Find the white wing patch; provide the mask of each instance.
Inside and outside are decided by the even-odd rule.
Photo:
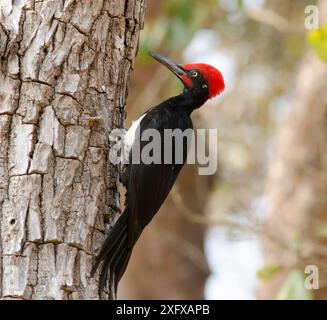
[[[139,118],[135,121],[133,123],[126,133],[124,140],[124,144],[128,151],[130,150],[133,144],[135,139],[136,131],[138,128],[140,124],[140,123],[146,114],[146,113]]]

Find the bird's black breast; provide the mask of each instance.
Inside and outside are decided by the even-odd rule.
[[[145,164],[141,159],[140,163],[133,163],[130,155],[129,176],[127,198],[127,203],[129,215],[128,230],[129,244],[133,246],[145,226],[150,222],[165,200],[186,160],[190,141],[185,135],[182,139],[182,159],[175,159],[175,147],[176,141],[172,138],[172,144],[167,148],[166,141],[164,140],[165,130],[173,130],[177,129],[181,132],[193,128],[190,115],[182,110],[172,108],[168,105],[160,105],[149,110],[142,120],[139,127],[139,133],[141,140],[135,140],[132,149],[132,153],[134,148],[139,148],[141,155],[143,150],[149,142],[147,141],[142,141],[142,134],[148,129],[155,129],[161,136],[160,146],[161,152],[161,159],[160,163],[155,163]],[[166,152],[171,152],[172,163],[164,163]]]

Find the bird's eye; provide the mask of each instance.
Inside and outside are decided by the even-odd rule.
[[[198,73],[195,71],[193,71],[191,75],[193,76],[191,77],[195,77],[194,78],[198,76]]]

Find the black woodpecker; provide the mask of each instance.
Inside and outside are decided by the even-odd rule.
[[[165,162],[145,164],[142,160],[138,163],[133,163],[131,153],[136,148],[143,149],[149,142],[134,137],[140,137],[146,129],[156,129],[163,138],[165,129],[179,129],[184,130],[193,128],[191,117],[192,112],[203,105],[207,100],[216,96],[224,90],[225,85],[221,72],[212,66],[202,63],[190,64],[182,66],[169,59],[154,52],[149,52],[152,57],[165,66],[181,80],[184,86],[182,93],[169,99],[150,109],[137,119],[126,133],[125,142],[130,151],[128,168],[125,172],[124,183],[127,189],[125,208],[106,238],[93,266],[91,273],[93,276],[102,261],[102,265],[99,280],[99,291],[100,297],[107,282],[108,283],[109,299],[115,299],[118,285],[126,269],[134,246],[146,225],[151,221],[168,195],[187,158],[188,144],[184,138],[183,142],[182,161],[174,161],[174,143],[171,147],[172,163],[163,163]],[[164,143],[162,138],[161,147],[161,159],[164,159]]]

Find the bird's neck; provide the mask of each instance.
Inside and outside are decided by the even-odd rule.
[[[175,96],[167,100],[169,106],[170,106],[176,110],[176,109],[186,113],[190,114],[196,109],[200,107],[206,102],[207,98],[207,97],[196,96],[185,90],[184,92],[177,96]]]

